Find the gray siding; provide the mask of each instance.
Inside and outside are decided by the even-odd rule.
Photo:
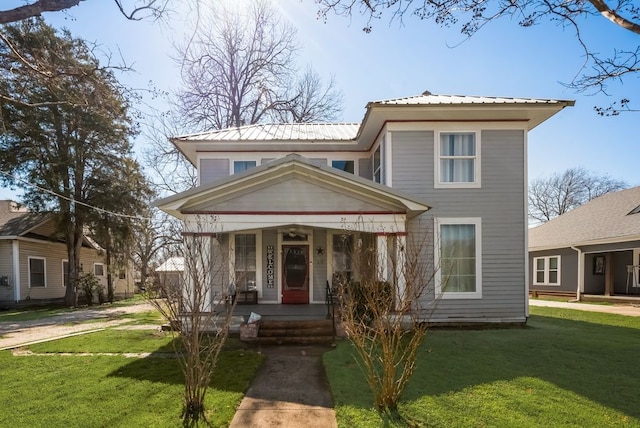
[[[338,195],[334,189],[325,188],[318,183],[314,183],[299,179],[293,179],[275,183],[247,194],[238,196],[215,205],[205,204],[190,208],[198,210],[219,211],[336,211],[376,211],[387,208],[391,209],[394,207],[386,207],[359,200],[347,195]]]
[[[546,290],[568,292],[577,292],[578,259],[576,251],[569,248],[532,252],[529,253],[529,286],[530,290],[537,290],[542,291]],[[535,273],[535,266],[532,260],[536,257],[545,257],[548,256],[560,256],[560,286],[552,286],[534,285],[533,280]]]
[[[261,161],[261,165],[263,165],[275,159],[273,158],[262,158]]]
[[[524,187],[525,156],[524,149],[524,130],[493,130],[481,132],[481,189],[434,189],[434,131],[412,131],[392,132],[392,149],[393,187],[426,201],[433,209],[413,221],[411,232],[418,230],[418,234],[432,233],[433,217],[472,217],[481,218],[482,242],[482,299],[440,300],[432,318],[442,320],[466,318],[480,320],[512,319],[516,320],[524,318],[526,301],[525,288],[525,234]]]
[[[312,164],[318,166],[326,166],[328,163],[326,158],[312,158],[310,159],[309,159]]]
[[[263,292],[261,300],[275,302],[278,298],[278,291],[280,287],[280,279],[278,276],[278,268],[280,261],[280,256],[277,244],[277,230],[264,230],[262,233],[262,245],[263,243],[262,254],[263,259],[262,262],[263,268],[262,277],[262,290]],[[274,249],[274,288],[267,288],[267,246],[272,245]]]
[[[364,159],[359,159],[358,161],[359,165],[359,176],[367,179],[372,180],[372,162],[371,158],[366,158]]]
[[[325,289],[327,277],[327,257],[329,253],[326,248],[327,236],[327,231],[324,229],[314,229],[313,244],[314,244],[310,249],[311,254],[313,254],[313,296],[312,300],[315,302],[325,302]],[[321,246],[324,250],[323,255],[318,255],[315,249]]]
[[[201,159],[199,172],[200,180],[200,185],[204,185],[215,181],[230,175],[230,163],[228,159]]]

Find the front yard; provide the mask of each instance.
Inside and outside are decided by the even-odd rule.
[[[532,316],[526,328],[469,331],[465,330],[431,330],[422,348],[416,373],[406,389],[400,410],[401,420],[383,419],[371,408],[372,398],[348,343],[342,343],[335,352],[325,353],[324,358],[333,394],[340,427],[396,426],[437,427],[640,427],[640,371],[638,367],[640,355],[640,318],[566,310],[531,307]]]
[[[401,419],[381,418],[372,408],[371,396],[347,342],[340,343],[336,350],[324,354],[324,361],[335,402],[339,427],[411,426],[420,427],[585,427],[640,427],[640,371],[637,367],[640,356],[640,318],[547,308],[531,307],[532,316],[526,328],[484,330],[431,330],[422,348],[416,373],[407,388],[400,409]],[[171,335],[151,330],[109,330],[30,346],[17,355],[10,351],[0,351],[1,403],[0,426],[23,427],[148,427],[174,427],[180,425],[182,374],[177,361],[169,356],[173,350]],[[227,427],[264,356],[245,349],[232,338],[221,358],[207,398],[212,426]],[[131,317],[131,323],[145,324],[157,315],[143,314]],[[153,353],[149,358],[139,358],[146,352]]]

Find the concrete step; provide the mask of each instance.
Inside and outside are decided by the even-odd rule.
[[[287,337],[264,337],[260,336],[250,342],[254,343],[266,345],[275,345],[296,344],[301,345],[324,344],[332,344],[334,341],[333,337],[331,335],[327,336],[309,336]]]
[[[286,321],[278,320],[261,320],[256,338],[249,339],[250,342],[264,344],[331,344],[334,340],[332,320],[318,319],[314,320],[290,320]]]

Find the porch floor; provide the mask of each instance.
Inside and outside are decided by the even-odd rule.
[[[299,304],[295,305],[273,304],[237,304],[233,313],[234,317],[242,317],[246,321],[252,312],[261,315],[262,320],[292,321],[303,320],[312,320],[327,319],[327,304]]]

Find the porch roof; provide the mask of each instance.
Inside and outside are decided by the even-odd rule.
[[[258,215],[271,218],[275,216],[288,217],[297,217],[306,215],[323,216],[335,216],[340,214],[363,215],[371,214],[401,216],[405,218],[411,218],[430,209],[430,205],[391,188],[327,166],[317,165],[297,154],[291,154],[284,157],[235,175],[156,201],[154,205],[177,218],[184,219],[189,215],[210,214],[224,214],[237,216]],[[295,190],[295,196],[279,195],[275,190],[284,188]]]
[[[603,195],[573,210],[551,220],[544,224],[529,230],[529,251],[535,251],[575,246],[580,247],[590,245],[624,243],[640,240],[640,186]]]

